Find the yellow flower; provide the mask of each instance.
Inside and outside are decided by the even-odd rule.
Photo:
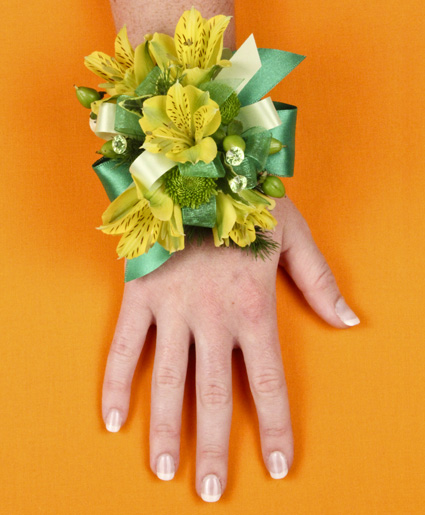
[[[157,242],[171,253],[184,248],[184,236],[181,209],[178,205],[174,204],[172,200],[165,192],[164,186],[161,181],[149,191],[134,177],[135,184],[132,185],[113,201],[102,216],[103,225],[98,228],[107,234],[122,234],[117,250],[118,256],[130,259],[137,257],[145,253]]]
[[[183,13],[176,27],[174,38],[164,34],[155,33],[151,42],[151,51],[161,69],[167,68],[171,64],[178,65],[183,69],[184,77],[184,84],[198,85],[207,78],[210,71],[216,64],[223,67],[231,65],[230,61],[221,59],[223,47],[223,35],[231,18],[223,15],[215,16],[208,20],[204,19],[198,10],[193,8]]]
[[[146,136],[144,147],[147,151],[154,153],[163,153],[168,158],[174,161],[183,163],[189,161],[196,164],[199,160],[209,163],[216,157],[217,151],[216,143],[210,136],[216,132],[221,122],[219,107],[209,96],[209,92],[204,92],[190,85],[183,87],[180,83],[176,83],[168,91],[167,95],[159,95],[148,99],[144,102],[143,109],[144,116],[140,119],[140,124]]]
[[[137,87],[146,77],[155,65],[149,50],[149,41],[145,41],[133,49],[128,39],[126,27],[124,26],[117,35],[115,42],[115,57],[111,57],[102,52],[94,52],[84,59],[86,67],[107,82],[102,85],[111,96],[120,95],[134,95],[134,91]],[[91,105],[94,112],[98,113],[98,107],[106,99],[95,102]]]
[[[233,240],[238,246],[243,247],[251,244],[256,238],[255,226],[267,231],[273,230],[277,223],[276,219],[268,212],[275,208],[275,201],[256,191],[252,190],[244,190],[238,194],[241,198],[240,201],[233,197],[222,192],[219,192],[216,198],[217,206],[217,221],[213,231],[214,241],[216,246],[224,245],[229,246],[229,238]]]

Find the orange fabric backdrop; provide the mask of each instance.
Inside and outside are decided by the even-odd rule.
[[[423,295],[425,288],[423,269],[425,219],[424,196],[425,3],[421,0],[368,0],[278,1],[238,0],[236,12],[239,44],[253,31],[259,46],[279,48],[307,55],[307,59],[274,90],[273,98],[299,106],[295,178],[285,181],[289,193],[306,217],[347,298],[363,322],[360,327],[343,332],[326,326],[309,308],[282,272],[278,278],[280,334],[291,403],[296,448],[294,467],[284,481],[271,481],[261,461],[256,418],[240,354],[236,353],[234,368],[234,408],[228,489],[216,507],[207,506],[195,494],[195,405],[192,355],[184,414],[181,466],[174,481],[165,484],[156,479],[148,465],[149,393],[154,350],[153,331],[135,380],[129,421],[117,436],[105,432],[100,412],[102,374],[122,294],[123,265],[115,259],[116,240],[94,231],[108,202],[91,168],[99,142],[88,130],[86,113],[74,99],[73,83],[95,86],[99,81],[84,68],[82,58],[95,49],[112,52],[114,29],[107,1],[41,0],[34,2],[2,2],[1,52],[3,93],[1,115],[1,278],[2,282],[0,388],[1,395],[0,454],[1,459],[0,506],[1,513],[46,514],[230,513],[305,514],[422,514],[425,497],[425,457]]]

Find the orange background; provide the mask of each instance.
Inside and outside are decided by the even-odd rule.
[[[280,334],[291,403],[295,440],[295,463],[286,480],[270,480],[261,460],[256,417],[240,355],[236,352],[234,368],[234,407],[228,490],[215,507],[204,504],[195,494],[195,448],[194,355],[191,359],[184,414],[181,466],[173,482],[163,484],[149,471],[148,460],[149,395],[154,349],[152,333],[134,382],[130,419],[118,435],[105,431],[100,410],[103,371],[122,293],[123,265],[115,259],[116,240],[94,230],[108,201],[91,167],[99,141],[88,131],[87,114],[74,99],[73,83],[95,86],[99,81],[83,67],[83,57],[96,49],[112,53],[115,30],[107,1],[50,0],[3,2],[0,41],[2,71],[1,176],[1,280],[2,284],[0,386],[0,512],[10,514],[137,514],[141,513],[348,514],[423,514],[425,498],[424,329],[425,134],[424,115],[425,81],[425,5],[423,0],[359,0],[281,1],[237,0],[238,45],[253,31],[259,46],[274,47],[307,55],[307,59],[274,90],[273,98],[299,106],[295,178],[285,181],[289,193],[307,219],[338,280],[342,291],[363,322],[360,327],[345,331],[330,328],[312,312],[283,272],[278,277]]]

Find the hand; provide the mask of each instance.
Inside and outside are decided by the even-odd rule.
[[[197,443],[196,489],[205,501],[218,501],[226,486],[228,450],[232,405],[231,359],[233,347],[240,347],[243,353],[251,389],[258,414],[264,463],[274,478],[284,477],[293,461],[293,443],[287,392],[281,358],[276,317],[275,279],[278,262],[284,266],[315,311],[331,325],[341,328],[357,324],[359,320],[343,300],[327,263],[315,244],[305,221],[289,199],[278,201],[273,213],[279,221],[273,237],[281,244],[281,253],[276,252],[271,260],[256,260],[239,249],[214,247],[212,241],[206,241],[200,248],[195,244],[176,254],[155,272],[126,284],[119,318],[107,362],[103,388],[103,417],[108,430],[117,432],[127,418],[132,378],[150,325],[157,324],[157,339],[152,382],[150,437],[150,464],[153,472],[163,479],[172,479],[179,464],[181,414],[189,346],[194,341],[196,350]]]

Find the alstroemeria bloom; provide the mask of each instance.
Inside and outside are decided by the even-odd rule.
[[[148,191],[137,178],[133,177],[135,182],[112,202],[102,216],[103,225],[98,228],[107,234],[122,234],[117,250],[118,256],[130,259],[137,257],[145,253],[157,242],[171,253],[184,248],[184,234],[181,210],[165,192],[164,186],[160,180],[157,186]]]
[[[214,242],[216,246],[224,245],[229,246],[229,238],[233,240],[238,246],[243,247],[251,244],[256,238],[256,232],[255,227],[259,227],[263,230],[269,231],[274,229],[277,223],[276,219],[268,212],[276,207],[274,200],[254,190],[244,190],[237,194],[241,197],[241,201],[237,200],[234,196],[219,192],[216,198],[217,206],[217,220],[216,225],[213,229]]]
[[[181,67],[184,75],[183,83],[197,85],[207,79],[210,72],[215,65],[226,67],[231,65],[230,61],[221,59],[223,48],[223,35],[231,18],[223,15],[218,15],[207,20],[203,18],[199,11],[192,7],[190,10],[184,12],[176,26],[174,38],[165,34],[155,33],[150,43],[150,49],[161,69],[165,69],[174,64]]]
[[[146,77],[155,65],[149,50],[149,41],[145,41],[138,45],[134,51],[128,39],[126,27],[124,26],[119,32],[115,40],[115,57],[111,57],[104,53],[96,51],[85,58],[85,64],[87,68],[103,79],[107,81],[105,84],[101,84],[111,96],[122,95],[134,95],[134,91],[137,87]],[[92,110],[97,114],[99,105],[104,101],[109,100],[106,98],[92,104]]]
[[[167,95],[160,95],[147,99],[143,105],[143,116],[139,122],[146,136],[145,142],[143,146],[147,151],[154,153],[163,153],[168,158],[176,162],[189,162],[196,163],[201,160],[208,164],[217,156],[217,146],[211,135],[215,133],[221,124],[221,117],[218,104],[209,98],[209,93],[190,85],[186,86],[177,83],[168,90]]]

